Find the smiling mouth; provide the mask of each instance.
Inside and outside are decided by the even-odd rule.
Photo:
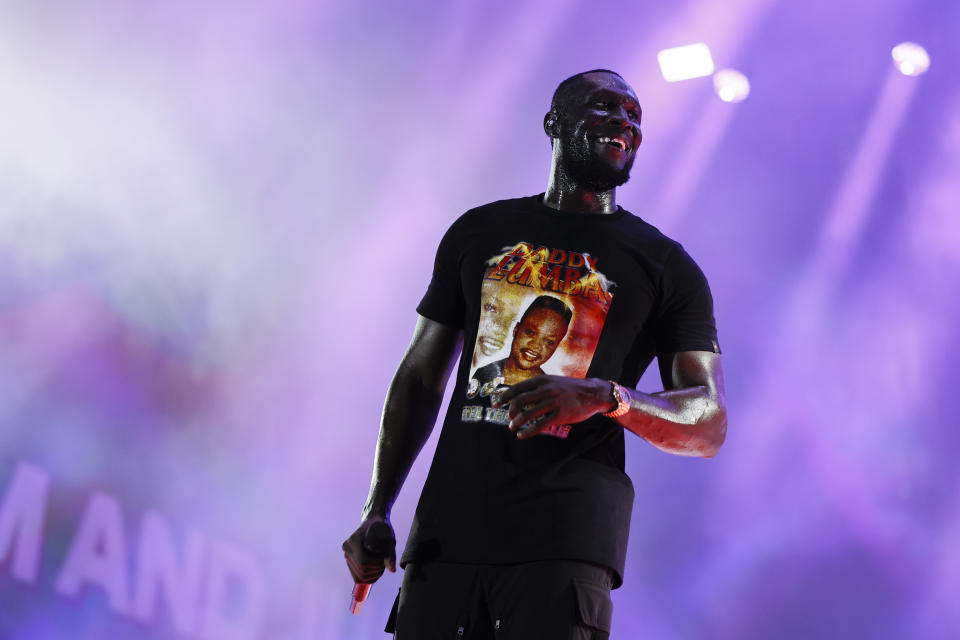
[[[597,138],[598,142],[616,147],[622,151],[626,151],[628,147],[626,139],[622,137],[618,136],[613,137],[605,136],[601,136]]]
[[[487,336],[482,336],[479,340],[481,350],[490,353],[498,351],[504,345],[503,341]]]
[[[539,359],[541,355],[537,352],[534,352],[523,348],[520,352],[523,357],[530,361],[534,361]]]

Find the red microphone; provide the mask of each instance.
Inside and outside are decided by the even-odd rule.
[[[386,522],[377,521],[368,528],[363,539],[363,548],[370,555],[386,557],[395,545],[395,538],[391,528]],[[356,615],[360,612],[363,603],[367,598],[372,583],[355,583],[352,594],[350,610],[352,614]]]
[[[355,583],[354,590],[353,588],[350,610],[353,615],[358,615],[364,602],[368,596],[371,585],[370,583]]]

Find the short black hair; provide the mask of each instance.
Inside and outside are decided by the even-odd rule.
[[[607,69],[595,69],[587,71],[581,72],[567,78],[558,85],[552,97],[550,110],[559,113],[564,105],[566,105],[572,96],[581,85],[585,76],[589,74],[598,73],[607,73],[618,77],[626,83],[626,80],[617,72]]]
[[[538,308],[544,308],[555,312],[562,316],[564,321],[568,326],[572,318],[573,312],[568,305],[558,298],[552,296],[542,295],[534,299],[526,309],[518,322],[518,326],[523,323],[529,313]]]

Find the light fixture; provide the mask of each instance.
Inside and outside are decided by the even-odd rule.
[[[930,59],[926,50],[918,44],[911,42],[904,42],[892,48],[891,55],[896,65],[900,72],[908,76],[917,76],[927,71],[930,64]]]
[[[657,57],[661,72],[665,80],[672,82],[710,75],[714,70],[714,63],[708,46],[703,43],[696,43],[662,50],[658,52]]]
[[[746,76],[742,73],[733,69],[723,69],[714,74],[713,81],[715,90],[719,98],[725,102],[739,102],[745,99],[749,95],[750,89],[750,83]]]

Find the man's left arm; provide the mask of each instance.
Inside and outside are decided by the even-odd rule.
[[[683,351],[659,357],[660,371],[665,391],[649,394],[632,389],[626,390],[629,410],[614,419],[624,427],[664,451],[675,455],[709,457],[715,455],[724,441],[726,430],[726,408],[722,368],[719,354],[707,351]],[[530,437],[553,425],[575,424],[598,414],[609,412],[617,407],[610,382],[599,378],[581,379],[562,376],[541,375],[512,386],[497,397],[494,406],[509,405],[510,427],[521,438]]]

